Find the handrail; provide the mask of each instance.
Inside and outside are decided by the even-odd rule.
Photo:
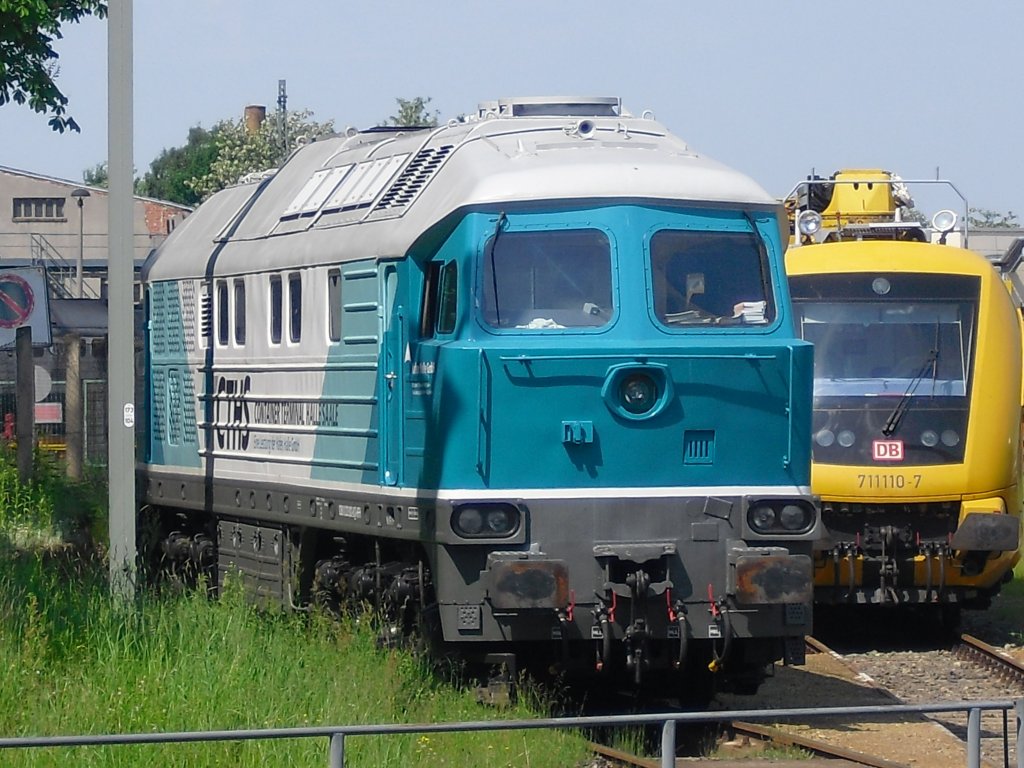
[[[936,703],[814,708],[799,708],[595,716],[441,723],[352,725],[201,731],[0,738],[0,749],[145,744],[329,738],[329,768],[344,768],[344,739],[352,736],[578,728],[635,725],[662,725],[662,768],[672,768],[675,764],[676,726],[681,723],[702,723],[744,720],[814,719],[839,716],[858,721],[901,714],[927,714],[965,711],[969,717],[967,756],[967,768],[980,768],[980,715],[983,710],[1016,710],[1017,767],[1024,768],[1024,698],[1012,700],[991,700]]]

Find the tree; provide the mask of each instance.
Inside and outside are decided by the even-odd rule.
[[[80,131],[79,126],[66,110],[68,100],[54,82],[59,77],[58,55],[52,48],[54,40],[62,38],[61,25],[75,23],[92,14],[101,18],[106,17],[107,5],[103,0],[0,0],[0,106],[9,103],[28,104],[35,112],[52,115],[48,122],[52,129],[62,133],[66,130]]]
[[[86,185],[94,187],[107,188],[109,183],[108,166],[106,162],[99,162],[94,166],[83,171],[83,181]]]
[[[201,198],[205,199],[217,191],[237,183],[243,176],[276,168],[281,165],[294,150],[304,144],[333,133],[333,121],[318,123],[311,120],[312,112],[308,111],[289,112],[284,126],[274,116],[268,117],[256,132],[247,132],[243,119],[222,121],[212,128],[213,140],[217,154],[206,172],[198,174],[185,183]]]
[[[1020,226],[1017,215],[1011,211],[1005,213],[983,208],[970,207],[968,211],[968,223],[970,227],[978,229],[993,228],[1015,228]]]
[[[416,97],[412,99],[405,99],[398,97],[396,101],[398,106],[398,113],[389,117],[386,124],[396,126],[417,127],[428,126],[432,127],[437,125],[440,113],[436,110],[432,113],[427,112],[427,107],[431,101],[431,97]]]
[[[184,146],[166,149],[151,163],[149,171],[136,183],[136,192],[141,195],[190,206],[198,205],[202,197],[191,184],[193,180],[209,173],[212,165],[218,158],[217,129],[207,130],[198,125],[189,129],[187,141]]]

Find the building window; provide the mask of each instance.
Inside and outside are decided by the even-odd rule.
[[[64,208],[65,204],[65,198],[13,198],[13,220],[52,220],[61,221],[65,220]]]

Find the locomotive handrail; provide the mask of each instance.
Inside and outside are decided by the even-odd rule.
[[[730,359],[741,360],[758,359],[773,360],[779,358],[777,354],[754,353],[745,352],[741,354],[726,354],[722,353],[702,354],[670,353],[653,353],[641,355],[630,353],[619,353],[576,355],[528,355],[524,354],[509,356],[499,356],[500,362],[523,362],[568,360],[572,361],[585,360],[628,359],[643,362],[650,359]]]
[[[0,749],[101,746],[322,738],[329,739],[328,768],[342,768],[345,764],[345,738],[353,736],[558,729],[575,729],[615,726],[662,725],[661,767],[668,768],[675,766],[676,726],[682,724],[762,720],[794,720],[843,717],[848,721],[863,722],[899,714],[930,714],[952,712],[968,712],[967,745],[967,768],[981,768],[981,712],[991,710],[1016,713],[1017,768],[1024,766],[1024,698],[1011,700],[987,700],[932,703],[813,708],[797,708],[593,716],[442,723],[350,725],[224,730],[0,738]]]

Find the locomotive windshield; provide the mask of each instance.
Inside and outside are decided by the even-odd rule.
[[[840,285],[826,285],[837,278],[795,278],[794,307],[800,336],[815,345],[814,393],[818,397],[841,396],[931,396],[966,397],[970,377],[976,300],[955,292],[927,296],[920,290],[893,297],[894,286],[906,290],[908,278],[859,276],[860,281],[871,280],[870,294],[858,296],[859,291],[842,290]],[[813,300],[798,286],[807,281],[817,282],[818,294]]]
[[[814,344],[814,376],[813,453],[815,461],[828,464],[873,465],[876,440],[895,441],[903,446],[905,465],[922,465],[962,461],[967,424],[980,284],[977,277],[911,273],[858,274],[795,275],[790,281],[798,335]]]
[[[661,230],[651,237],[652,282],[655,313],[658,320],[668,326],[702,325],[764,324],[772,319],[772,306],[768,290],[768,270],[763,250],[754,234],[747,232],[713,232],[686,230]]]
[[[576,230],[507,232],[499,230],[485,245],[483,257],[482,314],[485,322],[494,327],[536,330],[602,326],[608,322],[613,312],[610,244],[607,236],[601,230],[581,229]]]

